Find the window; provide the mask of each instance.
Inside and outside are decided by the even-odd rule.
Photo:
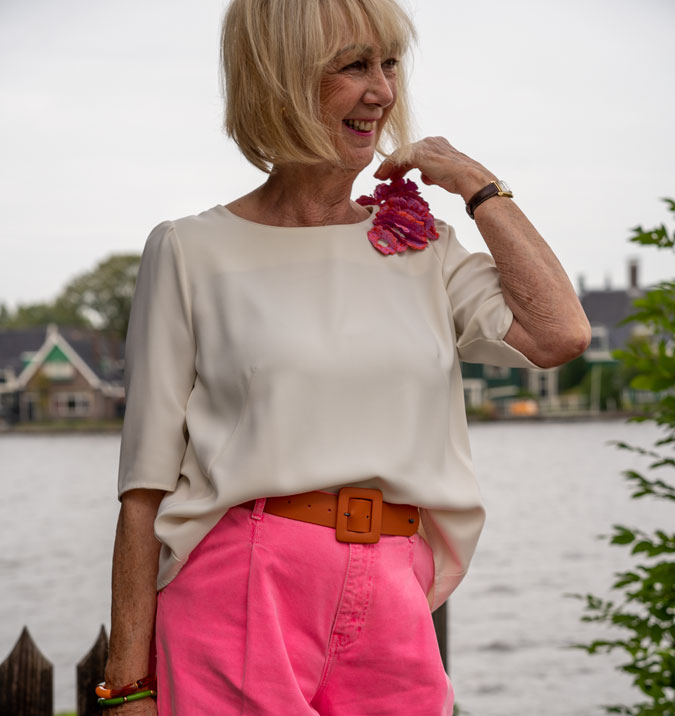
[[[53,401],[54,413],[60,417],[84,417],[89,415],[91,411],[91,404],[90,395],[86,393],[79,393],[61,392],[54,395]]]
[[[51,362],[43,364],[41,371],[45,376],[54,381],[67,380],[72,379],[75,373],[74,367],[70,363],[64,362]]]
[[[463,388],[465,405],[470,408],[480,406],[483,401],[483,396],[484,382],[477,379],[463,379]]]
[[[605,326],[595,325],[592,328],[592,333],[590,345],[588,350],[593,351],[605,351],[609,350],[609,338],[607,329]]]

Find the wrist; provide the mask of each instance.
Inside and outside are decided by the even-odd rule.
[[[465,176],[458,185],[458,192],[462,197],[466,204],[478,192],[493,181],[497,180],[496,176],[489,172],[483,172]]]
[[[148,674],[148,668],[147,664],[134,669],[134,665],[109,663],[106,666],[104,673],[104,682],[107,688],[114,689],[119,689],[144,677]]]
[[[95,691],[98,698],[98,704],[100,708],[112,708],[147,699],[156,697],[157,693],[157,677],[153,674],[141,678],[135,681],[118,688],[104,682],[97,685]]]
[[[146,690],[144,691],[139,691],[132,694],[120,697],[104,698],[99,698],[97,703],[100,709],[120,708],[132,704],[156,698],[157,694],[157,690]]]
[[[504,181],[497,180],[493,180],[476,192],[466,203],[466,211],[471,218],[475,220],[475,212],[478,207],[483,206],[483,204],[494,197],[500,197],[513,198],[513,193]]]

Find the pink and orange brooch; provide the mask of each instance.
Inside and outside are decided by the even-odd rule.
[[[371,196],[361,196],[355,201],[364,206],[378,206],[377,213],[373,221],[373,227],[368,233],[368,238],[374,248],[384,254],[400,253],[410,249],[421,250],[427,247],[429,241],[438,239],[434,218],[430,213],[428,204],[419,193],[417,185],[411,180],[397,179],[389,184],[383,183],[379,184]]]

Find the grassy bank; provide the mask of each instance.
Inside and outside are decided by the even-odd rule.
[[[0,432],[13,433],[38,433],[99,432],[120,432],[122,425],[122,420],[83,420],[66,420],[22,423],[11,426],[0,427]]]

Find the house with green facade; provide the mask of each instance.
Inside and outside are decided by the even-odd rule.
[[[76,419],[113,419],[122,416],[124,408],[123,369],[123,343],[112,335],[91,329],[50,327],[0,330],[0,421],[7,424]]]
[[[484,410],[486,406],[490,406],[495,415],[502,417],[529,416],[558,409],[558,379],[559,369],[515,368],[492,366],[480,364],[462,363],[462,376],[466,408],[468,412]],[[527,405],[522,404],[524,400],[529,401]]]

